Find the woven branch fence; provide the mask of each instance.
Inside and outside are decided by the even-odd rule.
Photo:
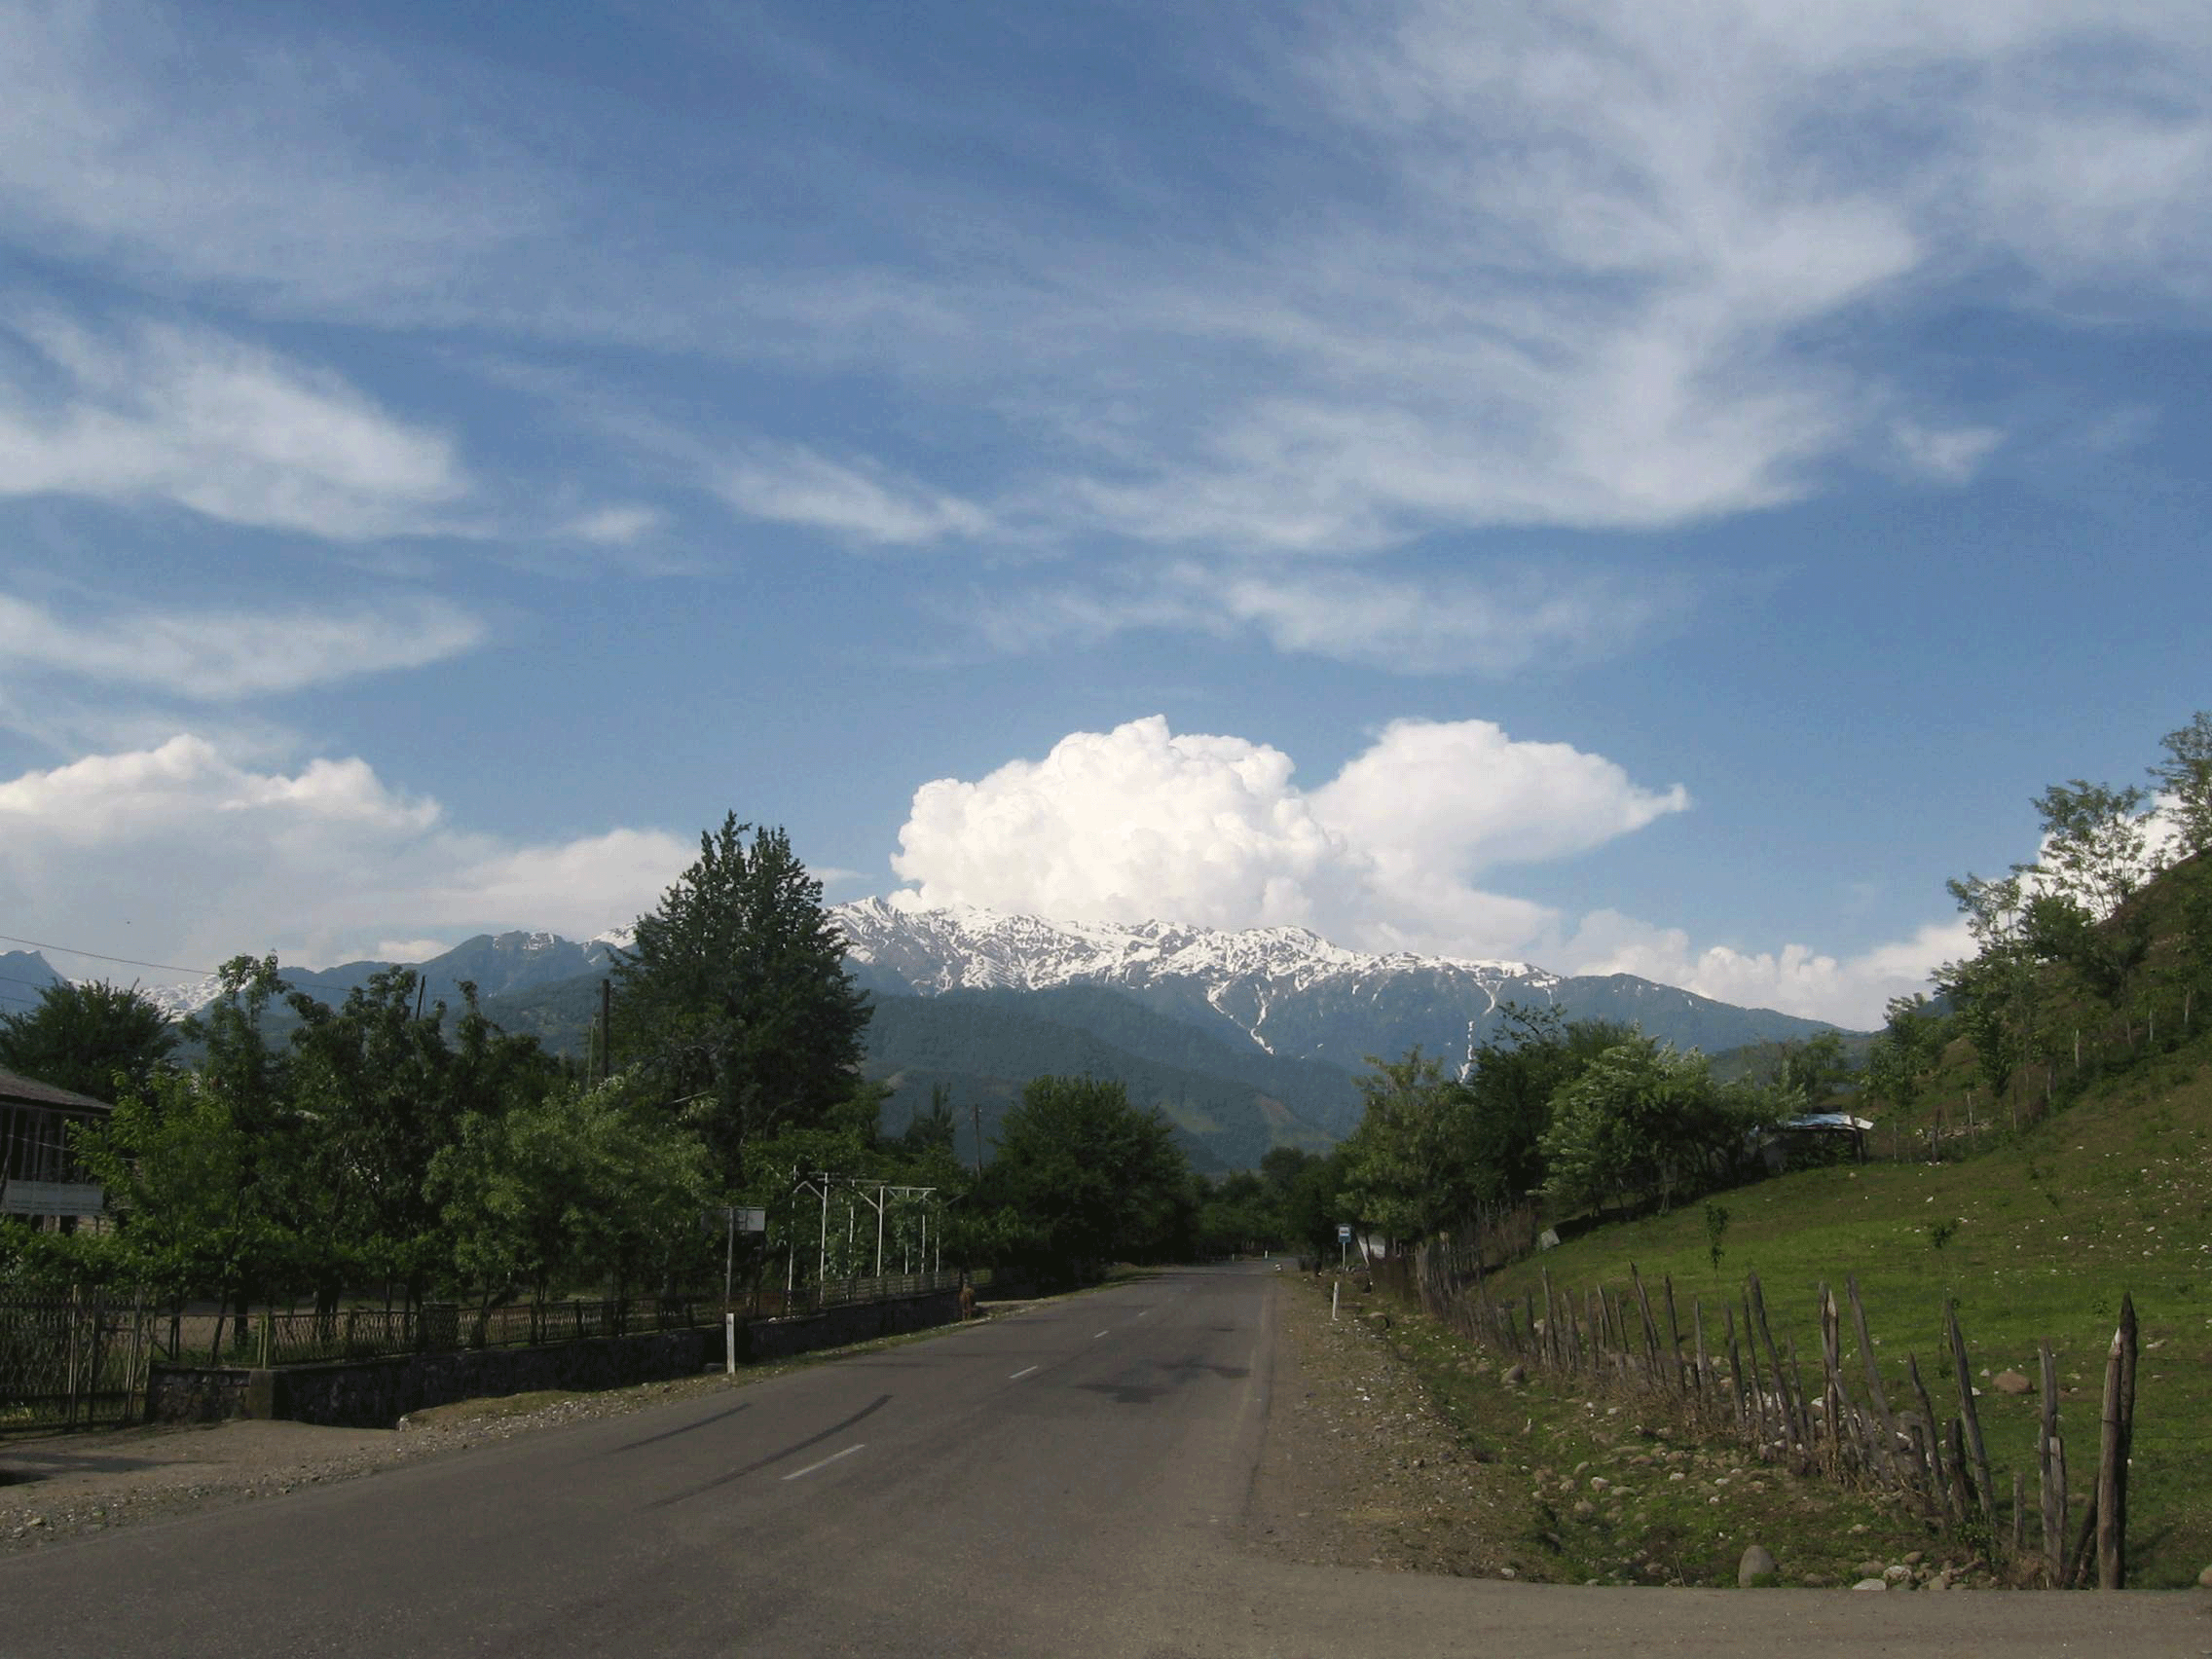
[[[1701,1296],[1681,1309],[1670,1277],[1653,1290],[1632,1264],[1629,1286],[1564,1291],[1543,1271],[1541,1302],[1531,1290],[1517,1302],[1493,1295],[1476,1250],[1437,1241],[1379,1272],[1404,1296],[1461,1334],[1532,1369],[1612,1391],[1661,1396],[1709,1436],[1732,1438],[1760,1459],[1903,1495],[1932,1521],[1999,1554],[2009,1547],[2021,1574],[2046,1585],[2120,1588],[2124,1582],[2128,1454],[2133,1434],[2137,1325],[2131,1297],[2125,1297],[2108,1355],[2095,1477],[2072,1537],[2066,1445],[2059,1428],[2056,1364],[2049,1341],[2040,1344],[2041,1419],[2037,1438],[2037,1546],[2031,1555],[2024,1471],[2012,1471],[2009,1507],[1994,1479],[1979,1420],[1970,1356],[1954,1304],[1946,1307],[1944,1334],[1958,1409],[1940,1415],[1913,1353],[1896,1404],[1880,1371],[1858,1286],[1847,1276],[1841,1301],[1825,1282],[1818,1288],[1821,1350],[1808,1365],[1792,1337],[1776,1340],[1757,1274],[1748,1274],[1740,1296],[1710,1313]],[[1842,1333],[1849,1317],[1858,1366],[1846,1362]]]

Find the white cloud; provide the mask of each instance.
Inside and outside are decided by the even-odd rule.
[[[0,908],[19,919],[24,934],[112,954],[189,964],[209,964],[240,951],[279,950],[292,960],[322,963],[374,954],[396,934],[436,936],[525,925],[583,937],[648,907],[695,855],[695,842],[655,830],[618,830],[567,841],[531,844],[452,825],[436,801],[394,791],[358,757],[317,757],[290,771],[245,765],[203,737],[184,733],[151,749],[85,756],[69,764],[0,781]]]
[[[471,487],[447,437],[397,420],[339,377],[209,331],[147,322],[100,336],[50,315],[18,322],[14,357],[0,353],[0,496],[57,494],[115,500],[166,500],[227,523],[353,539],[454,527],[450,512]]]
[[[823,531],[838,538],[872,546],[920,545],[951,537],[977,537],[991,529],[989,513],[973,503],[894,474],[890,469],[863,461],[835,461],[801,444],[752,443],[724,458],[709,471],[709,487],[730,506],[749,517]]]
[[[1844,959],[1794,942],[1770,951],[1744,951],[1723,944],[1695,948],[1684,930],[1656,927],[1608,908],[1588,913],[1561,949],[1559,964],[1565,972],[1590,975],[1630,974],[1741,1006],[1768,1008],[1862,1029],[1878,1026],[1889,999],[1928,990],[1932,973],[1944,962],[1972,956],[1975,947],[1962,921],[1925,925],[1906,940],[1888,942]]]
[[[1943,428],[1928,427],[1910,420],[1895,423],[1891,433],[1907,466],[1937,482],[1958,486],[1970,482],[1984,461],[2003,441],[2004,433],[1995,427],[1973,425]]]
[[[1223,637],[1252,631],[1283,652],[1321,656],[1403,674],[1477,674],[1501,678],[1539,665],[1579,664],[1615,653],[1660,626],[1687,605],[1686,584],[1670,593],[1651,582],[1632,583],[1594,575],[1557,576],[1517,569],[1407,576],[1377,569],[1272,569],[1246,561],[1224,570],[1194,562],[1179,562],[1088,584],[974,591],[958,608],[946,608],[948,621],[973,628],[997,648],[1032,652],[1071,639],[1091,643],[1130,630],[1182,627]]]
[[[482,98],[455,98],[432,54],[415,51],[401,63],[358,48],[229,31],[203,12],[118,0],[11,0],[0,8],[0,220],[45,253],[113,265],[166,288],[183,278],[292,310],[420,312],[455,302],[470,269],[548,228],[551,204],[565,200],[501,132]]]
[[[1556,918],[1542,906],[1477,889],[1469,878],[1493,866],[1573,854],[1688,805],[1682,791],[1644,792],[1610,762],[1559,744],[1516,744],[1491,722],[1396,721],[1319,791],[1300,790],[1289,755],[1240,738],[1175,733],[1157,716],[1102,733],[1072,733],[1040,761],[1013,761],[974,783],[943,779],[918,789],[893,867],[924,903],[965,903],[1074,920],[1160,917],[1211,926],[1307,925],[1353,944],[1509,955],[1543,937]]]
[[[604,507],[581,515],[565,525],[564,534],[573,538],[601,545],[626,546],[659,530],[666,523],[666,515],[657,508],[635,504]]]
[[[288,691],[370,674],[427,665],[470,649],[484,637],[480,622],[445,601],[424,597],[381,602],[342,610],[124,610],[90,621],[68,621],[38,606],[0,593],[0,683],[25,669],[110,685],[142,687],[199,701],[221,701]]]
[[[1723,1000],[1863,1027],[1879,1023],[1888,998],[1925,988],[1934,967],[1972,951],[1962,926],[1949,922],[1846,959],[1791,943],[1770,951],[1693,946],[1687,934],[1601,908],[1571,924],[1555,909],[1480,884],[1500,868],[1580,854],[1689,808],[1683,788],[1644,789],[1614,762],[1565,744],[1515,741],[1493,722],[1396,720],[1321,788],[1300,790],[1289,755],[1237,737],[1174,734],[1158,716],[1100,733],[1071,733],[1039,761],[1014,760],[974,782],[940,779],[917,790],[893,868],[909,886],[896,898],[912,905],[966,903],[1066,921],[1162,919],[1224,928],[1301,924],[1356,948],[1527,961],[1565,974],[1629,973]]]

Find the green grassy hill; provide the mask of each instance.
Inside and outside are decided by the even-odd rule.
[[[1943,1164],[1876,1162],[1804,1171],[1712,1196],[1729,1214],[1718,1271],[1712,1266],[1704,1205],[1594,1230],[1493,1281],[1507,1296],[1537,1287],[1540,1269],[1565,1287],[1626,1283],[1632,1262],[1651,1283],[1671,1274],[1686,1324],[1691,1297],[1714,1309],[1740,1291],[1747,1270],[1759,1272],[1778,1339],[1820,1353],[1817,1286],[1857,1276],[1893,1401],[1910,1350],[1938,1397],[1949,1367],[1938,1338],[1944,1298],[1955,1297],[1976,1371],[2013,1368],[2035,1378],[2038,1339],[2049,1338],[2057,1354],[2076,1512],[2093,1475],[2104,1360],[2123,1291],[2134,1297],[2142,1339],[2130,1518],[2131,1578],[2142,1585],[2188,1585],[2212,1558],[2212,1041],[2202,1040],[2101,1080],[2072,1103],[1974,1157]],[[2001,1395],[1985,1388],[1979,1406],[1999,1485],[2009,1494],[2011,1469],[2024,1469],[2034,1504],[2036,1397]],[[1857,1366],[1856,1346],[1846,1334],[1846,1366]]]

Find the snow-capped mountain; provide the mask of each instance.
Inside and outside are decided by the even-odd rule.
[[[1358,1067],[1366,1055],[1398,1056],[1417,1045],[1430,1054],[1461,1059],[1496,1027],[1502,1003],[1558,1007],[1572,1017],[1618,1019],[1678,1044],[1714,1051],[1755,1041],[1810,1035],[1825,1025],[1771,1011],[1741,1009],[1628,976],[1564,977],[1525,963],[1354,951],[1300,928],[1220,931],[1163,923],[1062,923],[962,906],[919,910],[872,899],[837,906],[829,914],[846,936],[853,971],[877,995],[934,995],[977,989],[1043,990],[1069,984],[1105,985],[1217,1033],[1227,1024],[1269,1052]]]

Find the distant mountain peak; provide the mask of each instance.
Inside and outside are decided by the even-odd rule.
[[[1826,1030],[1822,1023],[1763,1010],[1744,1010],[1629,976],[1568,978],[1523,962],[1354,950],[1296,925],[1228,931],[1165,922],[1064,922],[964,905],[927,906],[897,895],[841,904],[829,911],[865,981],[879,993],[932,996],[966,990],[1042,991],[1078,983],[1111,986],[1195,1024],[1219,1031],[1225,1021],[1266,1052],[1356,1065],[1368,1054],[1395,1056],[1418,1045],[1429,1053],[1466,1058],[1497,1026],[1505,1001],[1559,1008],[1572,1016],[1632,1022],[1679,1045],[1714,1049]]]

